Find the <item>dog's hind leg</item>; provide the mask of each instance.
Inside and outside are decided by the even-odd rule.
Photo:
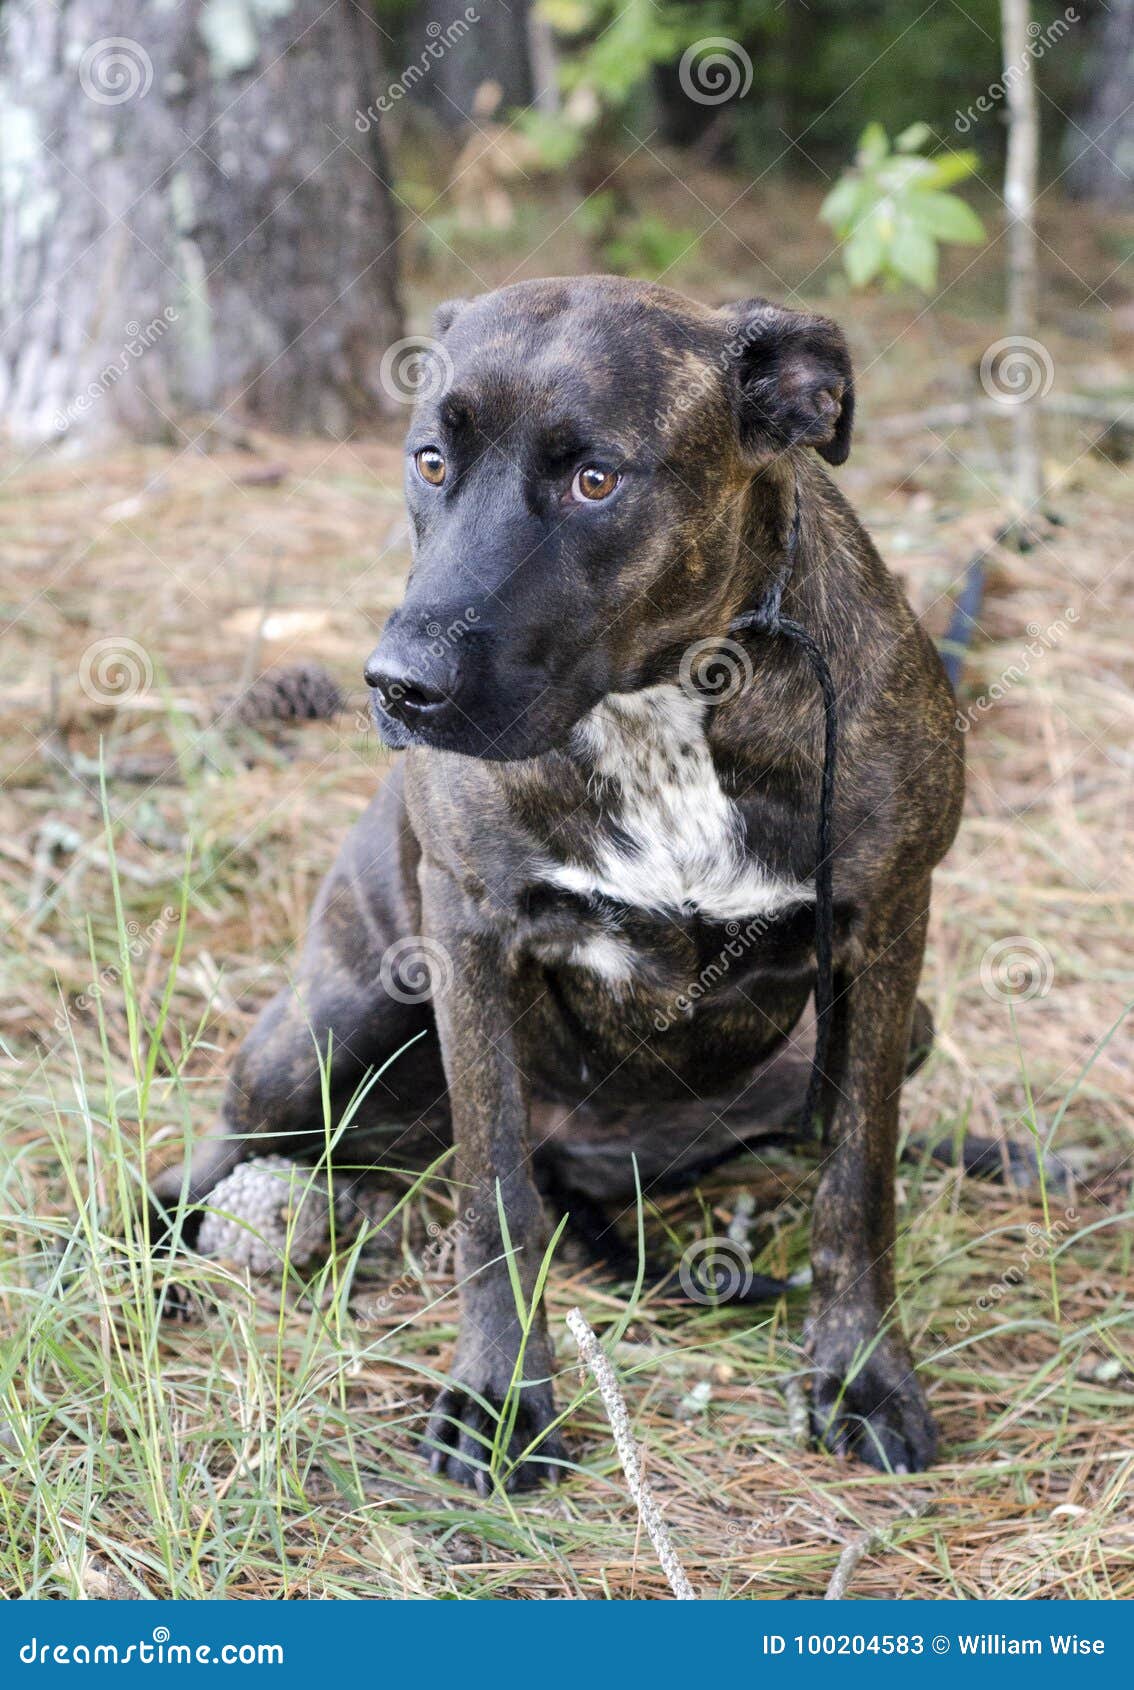
[[[153,1180],[153,1194],[161,1205],[199,1204],[222,1177],[247,1157],[271,1151],[304,1160],[320,1154],[357,1093],[365,1092],[335,1147],[335,1163],[352,1167],[380,1162],[416,1170],[437,1159],[447,1147],[447,1095],[430,1001],[429,951],[418,936],[421,915],[414,905],[414,844],[404,824],[400,778],[392,778],[349,835],[317,899],[294,983],[269,1002],[232,1064],[219,1120],[193,1147],[187,1166],[168,1168]],[[325,1095],[330,1097],[330,1120],[326,1120]]]
[[[727,1292],[713,1275],[712,1263],[680,1275],[672,1262],[664,1262],[649,1253],[641,1260],[636,1242],[631,1244],[604,1203],[570,1183],[570,1173],[557,1159],[537,1156],[537,1183],[544,1202],[555,1218],[565,1218],[567,1235],[581,1248],[589,1264],[602,1270],[602,1278],[612,1286],[636,1283],[640,1271],[644,1288],[663,1288],[668,1296],[701,1303],[715,1300],[752,1303],[769,1301],[793,1288],[788,1282],[753,1272],[746,1273],[742,1286],[729,1285]]]

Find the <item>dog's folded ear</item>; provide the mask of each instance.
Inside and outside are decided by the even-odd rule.
[[[845,338],[835,323],[821,316],[790,310],[760,298],[726,308],[729,336],[727,355],[733,368],[737,424],[743,450],[757,464],[788,446],[812,445],[828,463],[841,464],[849,455],[854,409],[853,371]]]

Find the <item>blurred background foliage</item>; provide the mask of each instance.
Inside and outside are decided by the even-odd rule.
[[[893,134],[923,120],[939,135],[953,134],[954,113],[967,109],[976,90],[996,82],[1002,67],[999,0],[967,0],[965,5],[910,6],[909,0],[861,0],[853,6],[827,0],[719,0],[707,5],[685,0],[538,0],[532,10],[551,33],[558,65],[559,113],[524,111],[520,124],[541,141],[548,161],[565,165],[603,125],[623,127],[627,137],[653,135],[674,146],[697,146],[713,161],[753,175],[768,170],[792,173],[809,160],[826,169],[845,160],[858,140],[864,112],[883,116]],[[1079,18],[1040,63],[1039,76],[1048,104],[1047,147],[1053,169],[1065,142],[1064,127],[1083,108],[1085,63],[1104,7],[1084,0],[1073,9]],[[691,103],[679,89],[678,66],[685,47],[716,35],[742,47],[753,65],[753,97],[713,106]],[[420,39],[426,12],[441,21],[444,7],[378,0],[379,11],[389,14],[399,48],[409,59]],[[1037,33],[1064,16],[1068,8],[1049,0],[1032,8]],[[993,119],[983,139],[992,162],[1003,148],[1003,124]],[[486,0],[478,30],[493,26],[491,3]],[[434,90],[426,87],[422,99],[435,107]]]
[[[828,0],[533,0],[508,7],[482,0],[467,39],[404,93],[383,119],[407,206],[424,214],[441,245],[506,246],[522,238],[526,181],[578,193],[576,223],[601,267],[651,277],[669,272],[697,242],[696,222],[643,202],[623,166],[663,158],[677,171],[718,170],[745,178],[753,189],[797,183],[828,194],[822,216],[837,240],[847,242],[842,265],[851,285],[908,283],[924,292],[936,285],[938,242],[978,243],[983,224],[954,192],[969,177],[977,199],[999,195],[1007,135],[999,0],[917,6],[906,0],[866,0],[851,7]],[[1033,7],[1034,64],[1041,97],[1042,179],[1059,179],[1075,154],[1101,159],[1087,144],[1104,28],[1113,12],[1092,0],[1070,8],[1049,0]],[[468,14],[458,0],[376,0],[392,39],[386,61],[413,63],[430,32]],[[699,74],[721,97],[691,98],[682,80],[683,56],[716,50],[716,68]],[[453,203],[437,204],[446,132],[452,143]],[[993,90],[979,116],[972,103]]]

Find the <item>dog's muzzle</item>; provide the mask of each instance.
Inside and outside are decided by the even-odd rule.
[[[416,673],[412,668],[387,662],[379,663],[372,659],[365,669],[365,680],[375,695],[375,702],[386,715],[410,728],[437,723],[452,707],[452,701],[443,686]]]
[[[428,644],[387,631],[365,664],[364,679],[371,689],[380,727],[384,719],[412,732],[443,729],[457,716],[455,700],[458,682],[455,662]]]

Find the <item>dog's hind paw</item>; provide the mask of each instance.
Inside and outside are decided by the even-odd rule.
[[[961,1167],[966,1176],[1021,1190],[1033,1188],[1042,1183],[1061,1194],[1070,1194],[1082,1172],[1076,1165],[1077,1157],[1050,1152],[1038,1152],[1031,1143],[1018,1143],[1006,1139],[965,1135],[959,1144],[954,1138],[935,1140],[923,1135],[910,1140],[906,1154],[926,1155],[943,1167]]]
[[[840,1457],[854,1456],[881,1471],[901,1474],[922,1471],[931,1466],[937,1451],[937,1429],[904,1342],[882,1338],[864,1357],[844,1363],[828,1352],[821,1338],[813,1338],[811,1349],[815,1360],[811,1406],[812,1431],[817,1443]]]
[[[428,1421],[423,1447],[432,1472],[474,1488],[483,1497],[490,1495],[497,1481],[508,1491],[530,1489],[543,1482],[557,1483],[568,1454],[555,1426],[556,1414],[551,1385],[543,1381],[516,1387],[518,1401],[509,1403],[507,1393],[487,1381],[483,1387],[458,1382],[445,1387],[438,1395]]]

